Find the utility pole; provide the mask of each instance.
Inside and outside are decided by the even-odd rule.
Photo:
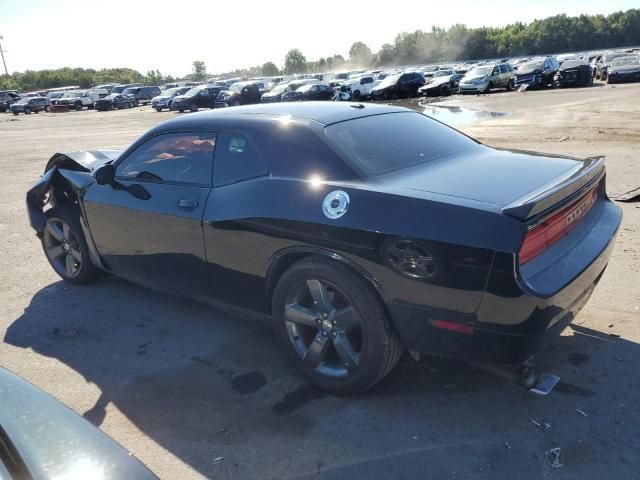
[[[9,76],[8,70],[6,64],[6,62],[4,56],[4,52],[2,49],[1,42],[0,44],[0,56],[2,57],[2,61],[3,63],[6,76]],[[3,40],[3,36],[1,34],[0,36],[0,40]]]

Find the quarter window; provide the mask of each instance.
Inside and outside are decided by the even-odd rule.
[[[178,133],[161,135],[150,140],[138,148],[123,161],[117,168],[117,175],[122,178],[173,183],[185,183],[203,185],[211,185],[211,177],[213,154],[216,141],[215,133]]]
[[[218,144],[216,148],[214,163],[214,185],[219,186],[225,185],[256,177],[265,175],[267,170],[257,149],[251,141],[245,136],[239,133],[220,133],[218,136]]]

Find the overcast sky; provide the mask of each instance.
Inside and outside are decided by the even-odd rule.
[[[430,30],[433,25],[447,27],[461,22],[469,26],[500,26],[517,21],[527,22],[559,13],[570,15],[603,13],[638,7],[638,0],[442,0],[397,1],[357,0],[352,2],[296,0],[254,1],[189,0],[178,2],[135,0],[0,0],[0,33],[9,71],[63,67],[131,67],[144,73],[150,69],[158,69],[164,74],[179,76],[190,73],[192,60],[205,60],[209,74],[272,61],[280,67],[289,48],[299,48],[309,61],[337,53],[347,57],[349,48],[354,41],[364,41],[374,52],[384,43],[392,43],[396,34],[403,31]]]

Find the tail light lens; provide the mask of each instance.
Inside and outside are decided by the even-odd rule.
[[[593,189],[569,206],[554,214],[543,222],[539,224],[527,233],[519,254],[519,260],[521,265],[531,260],[539,255],[558,241],[573,229],[586,215],[596,202],[598,194],[598,187],[594,187]]]

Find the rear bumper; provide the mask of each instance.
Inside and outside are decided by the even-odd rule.
[[[609,201],[602,202],[602,211],[597,219],[597,223],[563,259],[531,281],[532,287],[552,283],[551,279],[562,275],[562,268],[572,280],[549,295],[545,292],[534,292],[527,282],[516,276],[515,256],[507,253],[495,253],[494,264],[480,308],[474,313],[464,314],[453,311],[438,311],[424,306],[403,304],[391,302],[388,306],[395,327],[406,348],[426,353],[455,358],[467,362],[483,362],[510,365],[521,365],[543,349],[546,343],[561,333],[572,321],[588,300],[601,278],[608,263],[621,217],[620,208]],[[473,328],[471,332],[451,331],[433,327],[433,319]],[[572,269],[586,258],[592,258],[592,262],[577,274]]]

